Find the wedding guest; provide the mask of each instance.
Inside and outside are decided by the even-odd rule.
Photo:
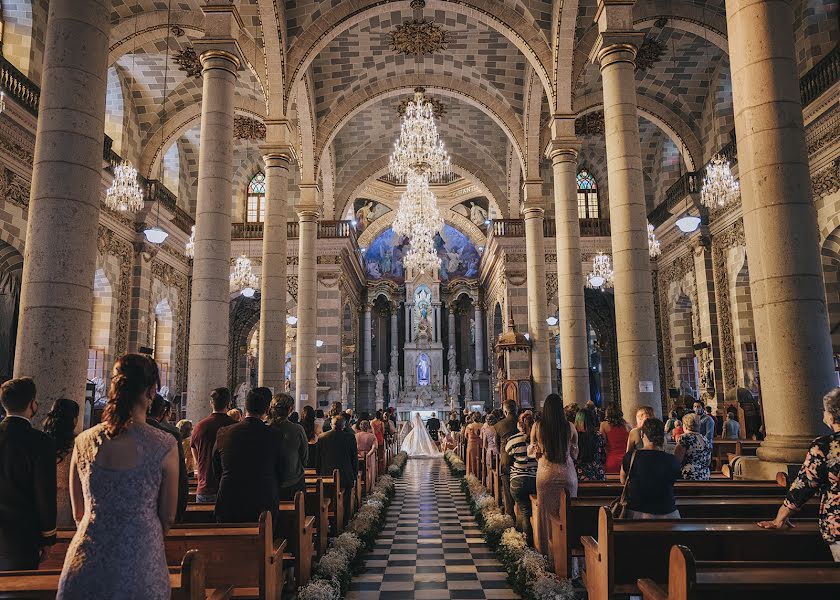
[[[698,432],[705,436],[709,442],[709,446],[712,447],[714,442],[715,430],[715,420],[707,411],[702,402],[696,401],[693,405],[694,413],[699,416]]]
[[[529,456],[527,452],[532,428],[534,424],[534,418],[531,411],[524,411],[519,417],[517,423],[518,433],[509,437],[505,450],[512,461],[510,468],[510,487],[511,495],[515,503],[517,529],[525,534],[528,546],[533,546],[533,533],[531,522],[532,506],[530,496],[536,493],[537,459],[533,456]]]
[[[0,425],[0,571],[37,569],[46,548],[56,541],[56,446],[50,436],[32,427],[31,420],[37,412],[36,386],[31,378],[9,379],[0,386],[0,400],[6,415]]]
[[[138,354],[126,354],[117,360],[113,369],[108,400],[100,424],[78,434],[71,460],[71,498],[74,516],[78,527],[68,548],[58,586],[57,600],[128,597],[141,589],[143,598],[162,600],[170,598],[170,581],[163,541],[175,518],[178,494],[179,460],[177,440],[169,432],[147,425],[147,410],[157,393],[159,378],[157,365],[149,356]]]
[[[683,479],[690,480],[710,480],[711,446],[705,436],[699,432],[701,419],[694,413],[688,413],[683,418],[683,424],[685,431],[680,437],[673,455],[681,465]]]
[[[447,426],[448,430],[454,433],[460,432],[461,428],[461,422],[458,418],[457,412],[451,411],[449,415],[449,421],[447,422]]]
[[[176,521],[181,522],[186,512],[189,493],[189,485],[183,446],[181,435],[176,427],[166,420],[167,414],[171,413],[171,403],[157,393],[153,398],[149,408],[146,423],[151,426],[167,433],[176,440],[179,460],[178,502],[177,506]]]
[[[384,447],[385,441],[385,427],[383,411],[381,409],[376,411],[374,420],[370,423],[372,432],[374,435],[377,443],[379,447]]]
[[[727,410],[722,430],[722,438],[730,440],[736,440],[740,439],[740,433],[741,431],[740,424],[735,417],[735,413],[731,410]]]
[[[466,438],[466,464],[467,474],[471,474],[477,476],[479,471],[479,463],[482,425],[480,422],[480,413],[474,412],[468,418],[468,422],[464,430],[464,435]]]
[[[835,387],[823,397],[823,422],[832,432],[814,440],[795,479],[789,488],[788,493],[774,520],[758,522],[759,527],[779,529],[793,527],[788,518],[800,510],[814,495],[820,495],[819,528],[824,541],[828,543],[835,562],[840,562],[840,388]]]
[[[643,405],[638,408],[635,415],[636,421],[636,426],[630,431],[627,442],[626,452],[630,452],[634,449],[640,449],[644,446],[641,437],[641,427],[648,418],[655,418],[655,412],[653,408],[649,406]],[[664,434],[664,423],[663,425],[663,436]]]
[[[441,427],[440,421],[434,413],[426,422],[426,426],[431,438],[435,443],[439,443],[439,434]]]
[[[489,472],[492,466],[493,457],[498,455],[497,441],[494,427],[497,422],[497,416],[493,413],[489,413],[481,430],[481,437],[482,445],[485,451],[485,460],[486,470]]]
[[[345,506],[345,514],[349,514],[351,496],[358,474],[358,450],[354,436],[347,431],[348,427],[345,418],[336,414],[333,418],[333,426],[331,430],[323,434],[319,439],[319,451],[317,471],[320,475],[332,475],[333,471],[338,469],[344,494]]]
[[[303,407],[300,422],[306,433],[307,439],[311,439],[314,428],[314,424],[316,417],[314,407],[307,405]]]
[[[193,476],[195,469],[195,461],[191,449],[191,438],[193,430],[193,422],[187,419],[182,419],[177,422],[176,427],[182,439],[183,452],[185,460],[186,469],[188,476]]]
[[[236,423],[241,422],[243,418],[243,414],[241,408],[235,407],[227,411],[227,415]]]
[[[80,410],[77,402],[60,397],[47,415],[43,425],[43,430],[54,442],[56,449],[57,474],[56,478],[57,488],[57,514],[56,523],[58,528],[67,529],[75,527],[70,500],[70,471],[71,455],[75,440],[75,431]]]
[[[671,436],[675,443],[678,443],[682,435],[684,434],[685,430],[682,423],[682,420],[679,420],[675,425],[671,433]]]
[[[665,429],[666,439],[669,437],[673,437],[672,432],[677,423],[681,422],[678,411],[673,409],[669,414],[669,418],[665,423]]]
[[[528,454],[538,460],[536,480],[536,491],[539,502],[538,527],[538,538],[541,542],[541,552],[548,556],[549,564],[553,564],[551,547],[547,542],[550,538],[550,515],[559,515],[560,496],[564,488],[572,498],[577,496],[578,482],[574,462],[578,454],[578,442],[576,429],[566,418],[561,397],[556,394],[550,394],[545,401],[540,419],[533,427],[531,433],[531,443]]]
[[[605,439],[606,455],[605,472],[608,474],[618,474],[621,468],[621,463],[623,458],[626,453],[630,428],[629,424],[625,421],[621,409],[615,404],[611,404],[606,408],[605,419],[600,425],[600,431]]]
[[[517,416],[517,403],[513,400],[507,400],[503,406],[504,418],[497,422],[495,427],[497,442],[497,446],[500,450],[500,467],[505,513],[514,518],[514,503],[510,491],[510,458],[505,449],[505,448],[510,437],[518,433]]]
[[[287,457],[283,456],[283,435],[264,422],[271,400],[271,391],[265,387],[255,387],[248,392],[245,402],[246,417],[239,423],[218,430],[213,462],[216,475],[219,480],[219,487],[215,508],[216,522],[234,522],[256,523],[262,511],[270,511],[276,524],[279,510],[281,480],[285,480],[287,473],[282,469]]]
[[[319,438],[323,433],[323,418],[317,418],[314,420],[312,432],[308,437],[308,458],[306,468],[311,469],[317,469],[319,454],[319,446],[318,442]]]
[[[365,457],[369,451],[378,447],[378,441],[376,435],[371,432],[371,423],[366,420],[359,422],[359,430],[355,435],[359,457]]]
[[[225,386],[213,390],[210,395],[211,414],[202,420],[195,426],[190,440],[191,452],[195,463],[197,483],[196,494],[196,501],[200,503],[215,503],[218,490],[218,482],[213,469],[213,454],[216,443],[217,432],[223,427],[235,424],[237,422],[227,414],[226,409],[230,400],[230,391]]]
[[[577,412],[575,419],[575,427],[577,432],[579,452],[576,462],[578,481],[605,481],[606,446],[604,437],[599,430],[599,424],[594,409],[584,409]]]
[[[664,439],[664,425],[661,420],[654,417],[646,419],[641,428],[643,447],[630,452],[624,457],[620,479],[623,485],[628,478],[628,507],[626,518],[633,519],[680,519],[680,514],[676,507],[674,492],[674,484],[681,474],[679,462],[673,455],[663,451]]]
[[[305,492],[304,472],[308,459],[308,442],[304,429],[298,424],[292,422],[290,418],[295,402],[290,395],[282,393],[274,396],[269,409],[269,426],[281,434],[280,445],[281,443],[280,461],[278,465],[279,491],[279,497],[281,501],[292,501],[297,491]]]

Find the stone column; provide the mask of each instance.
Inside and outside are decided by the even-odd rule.
[[[363,327],[364,333],[364,360],[363,365],[365,374],[372,374],[372,304],[366,304],[364,314],[364,323]]]
[[[456,335],[455,330],[456,326],[455,313],[455,309],[454,304],[450,303],[448,310],[448,345],[447,352],[448,354],[448,348],[456,349]]]
[[[267,187],[265,220],[263,230],[262,268],[260,286],[261,294],[259,344],[259,366],[258,385],[273,388],[276,394],[285,390],[285,370],[287,271],[287,181],[292,155],[290,149],[265,146],[264,151],[265,174]]]
[[[409,305],[406,301],[404,304],[405,329],[405,339],[406,343],[410,342],[410,310]]]
[[[317,334],[317,262],[316,247],[320,210],[317,199],[318,185],[313,183],[300,183],[301,199],[297,210],[299,221],[298,311],[298,333],[296,342],[297,370],[297,407],[300,411],[304,405],[317,406],[316,338]]]
[[[391,348],[393,349],[399,347],[398,326],[398,304],[394,302],[391,306]]]
[[[55,398],[66,397],[83,405],[92,319],[93,292],[100,202],[104,193],[102,182],[102,155],[104,132],[106,78],[110,28],[110,2],[92,0],[82,3],[72,0],[53,0],[49,7],[41,93],[37,126],[24,258],[14,375],[35,377],[41,403],[35,422],[40,423]]]
[[[617,0],[600,0],[596,17],[600,33],[590,56],[600,67],[603,83],[607,159],[614,276],[617,346],[622,406],[625,415],[631,420],[639,405],[650,405],[660,417],[662,400],[659,379],[654,305],[647,235],[647,219],[644,193],[634,71],[636,52],[645,35],[633,29],[632,4]]]
[[[206,416],[209,393],[213,388],[227,386],[229,330],[232,183],[234,99],[235,87],[240,61],[236,54],[226,50],[208,49],[200,54],[203,70],[203,87],[197,193],[195,248],[190,318],[193,325],[190,329],[189,352],[187,417],[195,422]]]
[[[584,285],[580,244],[580,228],[577,201],[577,161],[579,144],[574,140],[564,140],[554,139],[550,152],[553,168],[558,286],[558,298],[560,354],[562,358],[562,393],[565,404],[573,401],[582,407],[590,398],[588,360],[589,356],[585,306]]]
[[[547,304],[545,285],[544,209],[542,205],[542,180],[530,180],[525,183],[525,202],[523,206],[523,215],[525,227],[527,275],[528,315],[528,330],[532,345],[532,357],[534,389],[534,405],[540,407],[551,390],[551,372],[552,364],[548,338],[547,325],[545,321]]]
[[[793,36],[792,2],[781,0],[729,0],[726,5],[743,216],[756,328],[767,437],[757,452],[762,461],[778,463],[801,463],[811,439],[823,431],[821,398],[834,384],[832,353],[818,241],[818,229],[812,194]]]
[[[440,328],[441,309],[440,304],[434,305],[434,309],[435,327],[434,326],[435,337],[434,341],[439,342],[441,338],[441,326]]]
[[[476,372],[480,372],[484,371],[484,352],[483,329],[483,312],[481,306],[476,302],[474,311],[475,329],[475,354]]]

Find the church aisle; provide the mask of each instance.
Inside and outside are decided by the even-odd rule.
[[[366,570],[352,581],[347,600],[419,600],[470,599],[506,600],[519,598],[506,582],[506,574],[481,536],[478,526],[470,512],[458,480],[453,477],[442,459],[413,459],[408,462],[403,477],[396,481],[396,495],[389,509],[385,526],[373,550],[367,557]]]

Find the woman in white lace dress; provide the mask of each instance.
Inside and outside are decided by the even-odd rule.
[[[407,453],[409,457],[439,456],[441,452],[438,447],[432,439],[423,422],[419,413],[415,413],[410,423],[411,429],[407,433],[403,433],[403,441],[401,449]],[[403,432],[406,431],[404,426]]]
[[[100,424],[77,436],[70,467],[72,510],[78,529],[69,547],[59,583],[57,599],[164,600],[170,598],[170,584],[164,549],[164,537],[175,518],[178,482],[178,454],[174,437],[147,425],[145,419],[147,407],[157,391],[159,378],[157,366],[151,358],[138,354],[126,354],[114,364],[109,399]]]

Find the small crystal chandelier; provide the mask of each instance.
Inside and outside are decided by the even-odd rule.
[[[106,194],[105,205],[112,210],[135,213],[142,209],[144,204],[144,195],[138,181],[138,170],[126,161],[114,167],[114,175],[112,183]]]
[[[413,100],[408,103],[402,120],[400,136],[389,162],[389,171],[392,176],[400,180],[406,180],[412,175],[425,175],[429,181],[441,181],[451,174],[450,158],[439,137],[434,117],[434,108],[431,102],[425,98],[423,88],[416,88]]]
[[[650,258],[656,258],[662,254],[661,245],[655,234],[654,230],[654,226],[649,222],[647,226],[648,230],[648,238],[649,254]]]
[[[185,248],[185,256],[188,258],[194,258],[195,248],[195,224],[191,228],[191,233],[190,237],[186,243]]]
[[[614,273],[611,264],[610,256],[599,251],[593,259],[593,267],[592,272],[587,275],[587,286],[594,289],[603,289],[613,287],[613,279]]]
[[[706,169],[701,190],[701,203],[710,209],[719,208],[737,200],[740,194],[739,189],[739,181],[732,175],[729,161],[723,155],[717,154],[712,159]]]
[[[243,253],[236,259],[232,273],[230,275],[230,285],[233,290],[240,290],[242,295],[249,298],[254,296],[258,283],[258,276],[253,272],[251,259]]]

